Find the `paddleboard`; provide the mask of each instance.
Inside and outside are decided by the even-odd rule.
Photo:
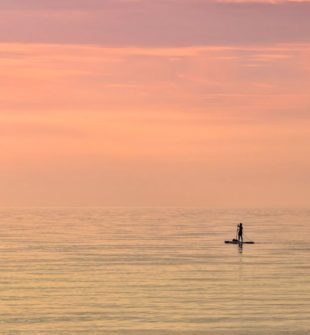
[[[235,239],[233,240],[226,240],[225,243],[228,244],[255,244],[255,242],[251,241],[247,241],[239,242],[239,241]]]

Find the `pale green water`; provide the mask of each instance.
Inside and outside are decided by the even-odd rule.
[[[156,335],[249,334],[293,335],[310,334],[310,211],[278,210],[246,210],[218,211],[195,209],[1,209],[0,214],[0,334],[51,335],[83,334]],[[234,245],[225,245],[222,241],[233,237],[236,224],[244,221],[246,234],[258,244],[244,246],[243,251]]]

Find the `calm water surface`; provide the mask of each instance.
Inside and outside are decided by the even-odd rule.
[[[229,210],[179,209],[0,209],[0,334],[50,335],[81,334],[142,335],[192,335],[241,334],[302,335],[310,334],[310,210]],[[241,249],[235,245],[225,245],[223,241],[234,237],[236,224],[244,221],[246,238],[255,240],[258,244],[245,246]]]

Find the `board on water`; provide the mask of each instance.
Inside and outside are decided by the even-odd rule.
[[[228,244],[255,244],[255,242],[251,241],[244,241],[242,242],[236,239],[232,239],[234,240],[226,240],[225,243]]]

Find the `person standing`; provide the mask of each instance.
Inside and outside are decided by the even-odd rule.
[[[239,242],[243,242],[243,225],[241,222],[237,227],[237,237]]]

